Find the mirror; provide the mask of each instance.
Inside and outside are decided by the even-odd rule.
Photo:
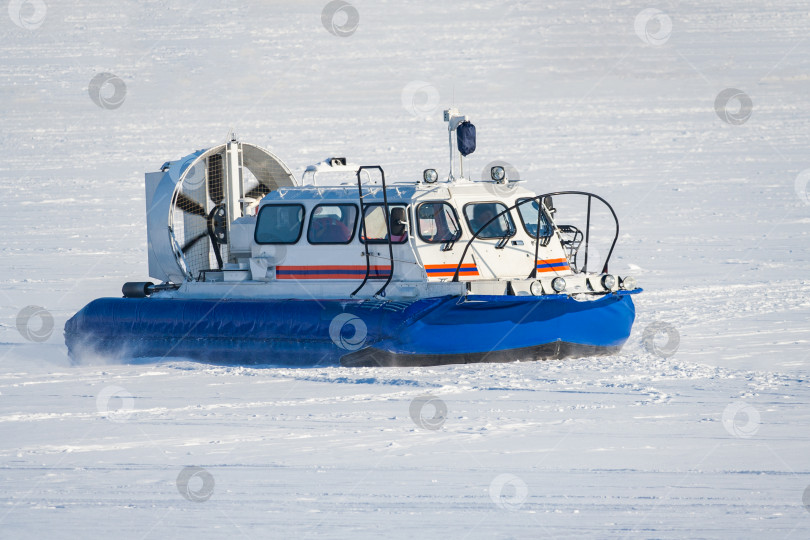
[[[407,227],[407,220],[405,208],[399,207],[390,208],[390,219],[391,223],[390,229],[392,236],[402,236],[406,233]]]

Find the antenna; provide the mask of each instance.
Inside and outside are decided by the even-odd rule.
[[[453,134],[460,125],[465,122],[469,122],[469,118],[465,115],[461,115],[457,109],[451,107],[450,109],[444,110],[444,121],[448,122],[450,167],[449,178],[450,182],[456,179],[454,175],[454,151]],[[463,179],[463,171],[461,176]]]

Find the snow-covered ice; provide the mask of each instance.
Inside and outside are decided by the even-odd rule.
[[[698,2],[360,1],[344,6],[325,2],[90,1],[11,0],[0,22],[0,140],[5,151],[0,177],[0,538],[325,537],[596,538],[805,538],[810,536],[810,351],[810,155],[810,9],[799,1]],[[61,332],[64,321],[94,297],[119,295],[122,282],[147,279],[143,174],[192,151],[225,141],[232,129],[240,139],[268,147],[298,173],[331,154],[385,167],[388,178],[416,178],[425,167],[447,168],[442,108],[453,104],[472,117],[478,128],[478,149],[465,164],[475,177],[492,160],[507,160],[538,190],[584,189],[599,193],[614,205],[623,226],[612,271],[636,275],[642,288],[634,333],[620,356],[550,362],[392,369],[286,369],[205,365],[178,359],[72,366],[66,358]],[[678,333],[674,355],[653,354],[641,343],[645,330],[658,323]]]

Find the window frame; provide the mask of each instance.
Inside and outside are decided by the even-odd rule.
[[[526,202],[532,201],[536,201],[536,198],[526,197],[522,197],[515,201],[516,206],[515,210],[517,211],[524,229],[528,236],[533,239],[537,239],[548,238],[554,235],[554,226],[542,205],[542,201],[541,204],[541,213],[549,229],[549,234],[540,236],[538,230],[538,235],[535,235],[530,232],[520,210],[520,206]]]
[[[491,240],[506,239],[514,237],[517,233],[517,228],[514,220],[511,215],[511,211],[507,205],[502,201],[496,201],[473,201],[465,204],[462,209],[466,224],[472,236],[477,240]],[[481,204],[497,204],[503,206],[506,211],[503,215],[508,217],[509,222],[511,222],[512,226],[511,228],[512,234],[501,236],[482,236],[480,235],[476,236],[476,231],[473,230],[467,215],[467,207],[473,205],[478,205]]]
[[[463,237],[463,232],[456,208],[446,200],[435,200],[433,201],[424,201],[419,203],[414,210],[417,234],[420,240],[429,244],[445,244],[449,242],[454,243],[459,241]],[[445,205],[451,208],[458,227],[457,237],[455,239],[438,241],[434,240],[428,240],[422,235],[419,215],[419,211],[422,206],[426,204],[438,204],[436,203]]]
[[[256,225],[254,229],[254,243],[261,245],[292,245],[297,243],[301,239],[306,221],[306,209],[304,205],[299,203],[282,203],[280,204],[270,203],[262,206],[256,216]],[[303,212],[297,238],[291,242],[260,242],[257,237],[259,229],[258,225],[259,225],[262,211],[269,207],[298,207]]]
[[[359,228],[358,224],[360,212],[357,204],[348,202],[338,202],[334,203],[320,203],[312,208],[309,219],[307,222],[307,243],[311,245],[347,245],[352,243]],[[356,213],[354,222],[349,240],[345,242],[314,242],[310,240],[309,235],[310,228],[312,223],[312,219],[315,215],[315,210],[324,206],[350,206],[354,208]]]
[[[399,241],[391,241],[391,245],[400,245],[408,243],[413,233],[412,228],[413,221],[410,210],[411,205],[406,202],[388,202],[390,216],[391,206],[400,206],[405,208],[406,215],[409,220],[407,234],[403,240]],[[386,245],[390,242],[384,239],[382,240],[371,240],[362,238],[364,229],[365,219],[365,214],[361,216],[358,226],[358,239],[361,244],[375,245]],[[383,207],[385,203],[378,203],[374,203],[364,204],[364,213],[372,207],[378,206]],[[388,235],[390,236],[390,222],[387,226]]]

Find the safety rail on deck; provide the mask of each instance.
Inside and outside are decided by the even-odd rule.
[[[500,212],[477,230],[466,244],[454,274],[452,281],[458,283],[460,271],[468,250],[470,246],[488,226],[502,216],[524,204],[536,201],[538,206],[537,228],[535,234],[529,236],[535,236],[535,250],[532,270],[529,274],[527,279],[533,279],[537,277],[537,261],[538,251],[542,241],[545,240],[546,246],[551,237],[558,228],[546,210],[544,202],[547,197],[570,195],[587,196],[587,206],[585,240],[584,264],[581,272],[587,272],[591,214],[591,206],[592,198],[596,198],[608,208],[614,218],[615,226],[615,234],[601,272],[607,274],[609,261],[616,244],[619,233],[619,222],[616,214],[611,205],[603,198],[593,193],[578,191],[559,191],[547,193],[531,198],[526,198]],[[541,219],[544,214],[552,228],[551,234],[541,237],[540,232]]]
[[[361,172],[365,170],[371,170],[375,169],[379,171],[381,176],[383,199],[383,205],[387,234],[390,264],[390,270],[386,280],[382,287],[375,294],[375,296],[384,295],[385,290],[390,283],[394,273],[394,262],[390,215],[387,196],[387,189],[384,172],[381,166],[360,166],[356,172],[360,207],[360,229],[365,238],[360,238],[364,245],[364,250],[366,262],[366,271],[362,283],[350,294],[353,298],[366,284],[370,276],[370,260],[368,236],[368,232],[365,226],[365,209],[361,177]]]

